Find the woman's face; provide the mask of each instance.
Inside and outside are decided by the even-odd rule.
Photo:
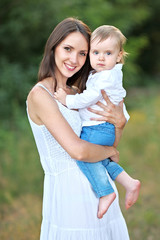
[[[79,32],[75,32],[71,33],[56,47],[55,52],[55,67],[56,65],[55,71],[55,75],[57,79],[57,81],[61,80],[65,80],[72,76],[81,69],[84,64],[85,63],[88,51],[88,44],[84,36]]]

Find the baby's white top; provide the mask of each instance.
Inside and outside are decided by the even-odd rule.
[[[103,122],[97,121],[91,121],[90,119],[91,117],[95,117],[99,118],[99,115],[94,114],[87,110],[88,106],[94,109],[101,110],[99,106],[96,105],[97,102],[100,101],[105,104],[107,104],[106,103],[102,96],[101,91],[103,89],[104,89],[109,98],[112,103],[117,104],[126,96],[126,91],[123,87],[122,79],[123,77],[122,68],[123,64],[116,64],[115,67],[110,70],[105,70],[100,72],[94,73],[93,70],[90,74],[86,83],[86,90],[82,91],[84,92],[79,94],[73,95],[67,95],[66,100],[66,104],[69,109],[79,109],[80,116],[82,120],[82,125],[85,126],[96,125],[101,123]],[[129,115],[126,109],[125,104],[123,104],[123,108],[124,114],[128,122],[129,118]]]

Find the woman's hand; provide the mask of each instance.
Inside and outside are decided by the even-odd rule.
[[[102,121],[106,121],[111,123],[115,125],[116,128],[123,129],[126,123],[126,119],[123,113],[123,100],[118,104],[120,105],[114,105],[109,99],[104,90],[101,90],[102,95],[107,104],[107,105],[102,104],[104,103],[99,102],[96,104],[104,110],[102,111],[95,110],[91,108],[88,108],[88,110],[92,112],[102,116],[103,117],[97,118],[93,118],[90,120]]]
[[[110,159],[115,162],[118,163],[119,161],[119,151],[115,148],[114,147],[115,152],[114,155],[111,156]]]

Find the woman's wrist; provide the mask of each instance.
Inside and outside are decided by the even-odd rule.
[[[116,147],[114,146],[103,146],[107,149],[107,153],[109,158],[115,155],[116,155],[117,151]]]
[[[119,151],[113,146],[111,147],[110,148],[111,152],[110,159],[115,162],[118,163],[119,161]]]
[[[115,128],[123,130],[123,129],[125,126],[127,121],[123,113],[122,114],[119,118],[116,119],[115,124]]]

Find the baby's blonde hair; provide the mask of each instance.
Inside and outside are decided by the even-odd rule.
[[[125,52],[123,47],[126,42],[126,38],[119,29],[113,26],[109,25],[103,25],[95,29],[92,33],[91,38],[91,42],[92,42],[97,39],[99,39],[99,42],[103,41],[110,37],[112,38],[112,37],[116,38],[117,42],[117,46],[121,49],[119,50],[122,51],[122,57],[120,61],[120,63],[124,63],[124,59],[128,54],[129,53]]]

